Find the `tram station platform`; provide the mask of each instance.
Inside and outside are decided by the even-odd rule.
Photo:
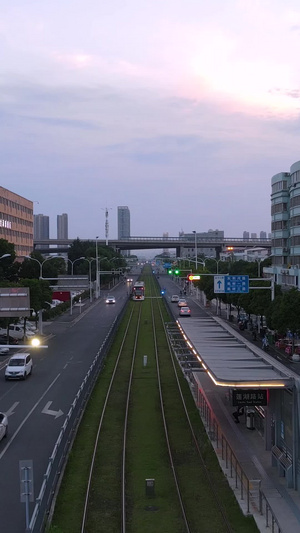
[[[256,425],[252,424],[247,409],[238,417],[233,416],[237,408],[232,405],[232,387],[223,382],[215,383],[217,374],[226,378],[233,376],[237,381],[239,377],[235,364],[234,369],[230,368],[233,353],[237,349],[232,346],[226,347],[226,340],[222,337],[219,342],[224,343],[224,350],[231,354],[226,369],[226,356],[223,361],[219,361],[211,342],[207,338],[207,347],[199,337],[199,321],[210,322],[210,318],[219,327],[223,328],[236,338],[239,345],[237,354],[244,348],[248,348],[266,361],[266,366],[253,362],[250,357],[246,357],[245,380],[262,377],[271,380],[276,379],[272,372],[278,375],[278,384],[282,378],[287,387],[290,379],[299,377],[289,368],[283,365],[271,354],[266,354],[237,330],[228,322],[219,317],[214,317],[202,307],[202,316],[197,322],[197,318],[182,319],[178,321],[190,343],[202,352],[205,366],[209,362],[213,370],[211,377],[206,370],[193,370],[188,377],[193,394],[208,435],[214,448],[221,466],[231,486],[244,513],[253,515],[260,531],[265,533],[270,532],[281,533],[300,532],[300,491],[289,487],[288,479],[290,464],[281,464],[276,454],[276,446],[266,449],[266,429],[263,418],[260,425],[259,409],[256,413]]]

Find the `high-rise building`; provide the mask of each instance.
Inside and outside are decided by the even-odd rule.
[[[126,206],[118,206],[118,239],[120,239],[130,237],[130,211],[128,207]]]
[[[264,231],[260,231],[260,239],[266,239],[267,237],[267,233]]]
[[[299,215],[300,203],[300,160],[292,165],[289,172],[281,172],[273,176],[271,182],[271,220],[272,242],[271,254],[272,258],[272,267],[264,268],[264,274],[272,277],[276,283],[287,286],[300,288],[300,219]]]
[[[243,240],[249,240],[249,232],[248,231],[244,231],[243,234]]]
[[[38,215],[34,215],[34,239],[37,240],[49,239],[49,216],[46,216],[42,214],[36,214]],[[36,246],[36,249],[42,248],[42,246]]]
[[[130,211],[128,207],[126,206],[118,206],[118,237],[119,241],[121,239],[130,237]],[[125,256],[129,256],[130,254],[130,250],[127,250],[124,254]]]
[[[168,232],[164,232],[163,235],[163,239],[169,240],[168,239],[169,237],[169,233]],[[163,251],[164,254],[166,255],[170,255],[170,252],[168,248],[164,248]]]
[[[65,213],[61,214],[63,215],[57,215],[57,239],[68,239],[68,215]]]
[[[30,254],[33,249],[33,202],[0,186],[0,238],[4,239],[13,244],[17,256],[25,256]]]

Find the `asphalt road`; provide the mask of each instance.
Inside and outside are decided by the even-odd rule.
[[[48,325],[44,323],[44,333],[48,349],[31,350],[33,361],[33,373],[24,381],[4,381],[4,370],[8,357],[0,355],[0,410],[9,414],[9,429],[8,438],[0,441],[0,531],[4,533],[20,533],[25,531],[25,503],[20,503],[20,460],[33,460],[34,498],[39,494],[50,456],[66,416],[81,384],[113,321],[128,299],[128,287],[122,283],[110,292],[116,296],[116,304],[105,304],[104,297],[91,304],[87,301],[81,308],[73,306],[73,315],[65,314]],[[34,501],[29,508],[30,517],[34,506]]]

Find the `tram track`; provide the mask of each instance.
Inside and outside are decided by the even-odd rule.
[[[214,488],[214,482],[206,465],[204,457],[199,445],[193,425],[190,418],[184,395],[179,377],[178,372],[182,373],[172,349],[166,329],[165,322],[163,316],[163,307],[159,300],[157,300],[158,315],[159,325],[163,327],[168,345],[169,354],[177,386],[178,392],[190,431],[192,443],[196,450],[200,465],[207,481],[208,489],[210,491],[218,513],[219,513],[224,526],[222,530],[227,533],[232,533],[233,530],[227,516],[223,505],[218,496],[217,492]],[[162,414],[164,423],[165,436],[170,460],[170,464],[172,469],[179,503],[186,532],[189,533],[195,531],[189,523],[188,513],[184,495],[185,490],[181,483],[176,467],[176,462],[173,451],[169,434],[167,415],[164,404],[164,391],[160,376],[160,369],[161,359],[157,344],[154,305],[155,307],[154,299],[151,302],[153,321],[153,332],[156,357],[158,382]]]
[[[133,322],[134,312],[134,307],[130,315],[122,342],[116,359],[113,371],[105,399],[98,427],[90,466],[84,506],[81,527],[81,533],[85,533],[88,531],[95,531],[93,524],[89,530],[89,522],[89,518],[94,511],[88,507],[93,507],[91,504],[91,494],[96,483],[95,478],[100,474],[96,467],[96,457],[99,450],[101,432],[103,428],[104,419],[107,413],[108,403],[113,393],[113,388],[117,374],[120,369],[120,363],[121,357],[124,352],[124,347],[128,337],[128,333]],[[139,329],[141,312],[141,306],[138,311],[137,320],[135,326],[135,333],[131,361],[129,367],[127,395],[124,420],[123,439],[122,468],[122,502],[121,511],[123,531],[125,531],[124,526],[126,518],[125,505],[125,464],[126,442],[126,438],[128,414],[130,393],[134,361],[136,352],[137,341]],[[94,521],[90,517],[90,522]]]

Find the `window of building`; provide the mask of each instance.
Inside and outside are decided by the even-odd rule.
[[[287,189],[287,182],[288,181],[285,180],[277,182],[272,185],[272,194],[282,191]]]
[[[273,215],[277,213],[286,212],[287,210],[287,203],[279,203],[271,206],[271,215]]]

